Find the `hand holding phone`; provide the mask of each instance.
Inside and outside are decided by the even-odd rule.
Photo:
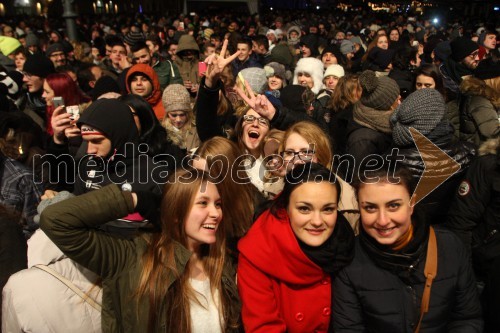
[[[52,101],[54,108],[56,108],[60,106],[64,106],[64,101],[62,97],[58,96],[56,97],[54,97]]]
[[[204,61],[198,63],[198,73],[200,77],[204,76],[207,70],[207,65]]]

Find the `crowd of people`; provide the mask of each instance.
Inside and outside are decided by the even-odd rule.
[[[500,326],[500,66],[497,40],[500,30],[497,20],[472,20],[438,25],[422,16],[402,14],[283,12],[263,15],[201,15],[81,17],[77,21],[80,40],[70,40],[56,22],[43,17],[15,17],[0,23],[0,275],[2,332],[496,332]],[[426,145],[416,145],[414,129],[426,138]],[[422,198],[416,186],[433,189]]]

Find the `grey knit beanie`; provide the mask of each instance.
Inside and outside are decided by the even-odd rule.
[[[392,115],[390,120],[393,127],[393,141],[399,146],[405,146],[411,144],[413,140],[408,128],[412,127],[416,129],[424,135],[431,133],[442,120],[445,114],[446,105],[442,96],[436,89],[422,89],[414,92],[407,97],[396,109]]]
[[[38,224],[40,223],[40,217],[45,208],[46,208],[51,205],[65,200],[73,197],[76,196],[67,191],[62,191],[58,193],[52,198],[50,199],[41,200],[38,206],[37,205],[37,210],[38,214],[34,216],[34,222]]]
[[[187,112],[192,110],[190,102],[190,95],[187,89],[183,85],[179,84],[169,84],[165,89],[162,96],[162,101],[165,111],[165,112],[182,111]]]
[[[244,79],[248,82],[254,93],[259,94],[263,94],[267,87],[267,79],[266,72],[263,68],[253,67],[249,67],[251,68],[246,68],[240,71],[240,72]]]
[[[362,88],[362,95],[360,101],[365,106],[372,108],[376,110],[385,111],[389,110],[399,96],[400,90],[398,84],[392,79],[386,76],[376,78],[375,72],[366,69],[359,77],[359,82]]]

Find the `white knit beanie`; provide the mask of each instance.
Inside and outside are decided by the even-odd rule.
[[[345,74],[344,68],[340,65],[336,64],[330,64],[332,65],[328,66],[325,72],[323,77],[324,79],[328,77],[329,76],[335,76],[338,78],[340,78],[344,76]]]

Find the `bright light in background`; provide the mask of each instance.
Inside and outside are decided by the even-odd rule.
[[[29,0],[24,0],[25,5],[29,5],[30,4]]]
[[[270,10],[273,11],[273,7],[270,7]]]
[[[320,8],[320,6],[316,6],[316,9],[319,10]]]
[[[434,18],[433,21],[434,25],[435,24],[439,23],[439,19],[438,18]]]
[[[499,11],[500,9],[500,7],[496,6],[494,7],[494,11]]]

